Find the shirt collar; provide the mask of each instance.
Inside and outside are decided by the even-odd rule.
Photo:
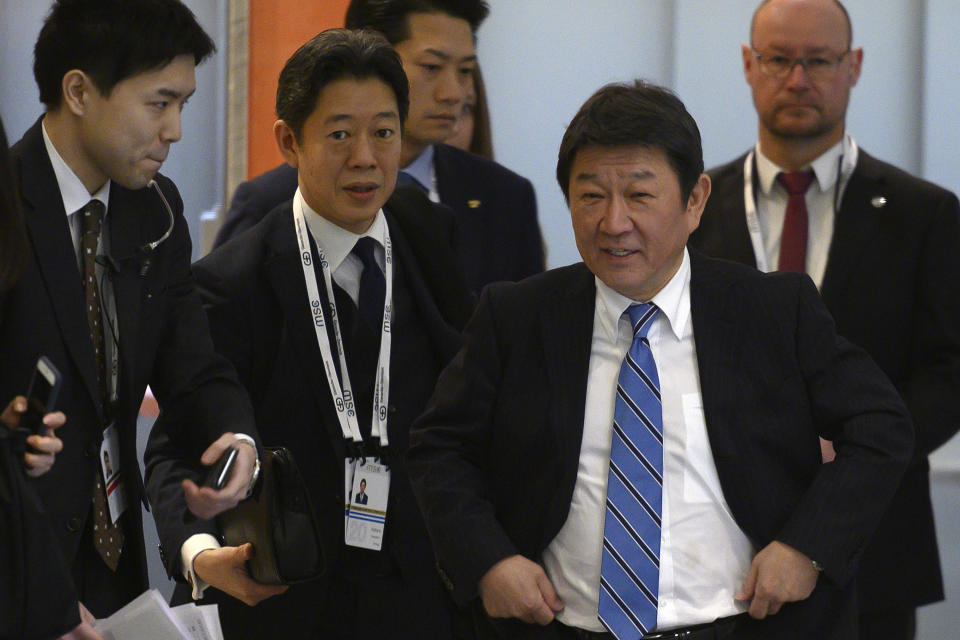
[[[109,194],[111,181],[108,179],[101,188],[91,195],[83,184],[59,153],[49,137],[43,121],[41,124],[43,140],[56,177],[65,212],[69,216],[78,211],[94,198],[100,200],[109,212]]]
[[[667,284],[650,300],[660,309],[677,339],[682,339],[690,314],[690,261],[688,252],[685,247],[681,264],[677,271]],[[629,306],[638,302],[622,295],[605,284],[599,278],[595,278],[597,289],[597,303],[600,313],[601,328],[614,343],[617,339],[620,318]]]
[[[322,247],[327,262],[332,273],[336,272],[343,261],[352,251],[357,241],[362,237],[370,236],[383,248],[386,222],[382,208],[378,211],[373,223],[363,234],[356,234],[336,225],[314,211],[304,200],[298,187],[295,194],[293,207],[301,207],[310,232],[318,246]]]
[[[407,166],[400,169],[410,175],[423,185],[429,190],[433,181],[434,145],[428,145],[422,153]]]
[[[808,167],[814,171],[817,185],[821,192],[826,192],[834,188],[838,172],[838,167],[844,152],[845,142],[847,134],[844,138],[813,161]],[[758,141],[755,150],[756,165],[760,186],[764,194],[769,194],[777,175],[784,170],[763,154]]]

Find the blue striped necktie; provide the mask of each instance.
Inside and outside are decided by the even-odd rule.
[[[663,474],[663,439],[662,410],[659,377],[647,335],[659,308],[651,303],[630,306],[627,311],[633,330],[633,342],[621,366],[617,387],[605,515],[598,614],[600,621],[618,640],[637,639],[654,628],[657,622]]]

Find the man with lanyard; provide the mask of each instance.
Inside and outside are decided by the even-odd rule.
[[[196,556],[194,567],[206,600],[218,603],[226,637],[451,638],[453,606],[436,572],[431,545],[410,488],[403,459],[409,426],[422,410],[440,370],[459,346],[459,330],[471,307],[471,296],[458,275],[450,245],[454,225],[449,213],[433,206],[419,190],[407,187],[395,195],[402,125],[408,109],[407,80],[396,52],[376,33],[329,30],[310,40],[288,60],[279,78],[275,132],[279,148],[299,177],[293,200],[271,212],[255,229],[218,249],[194,266],[217,349],[234,363],[252,398],[264,446],[288,446],[304,475],[326,544],[327,575],[316,581],[296,585],[267,600],[243,567],[251,546],[210,548]],[[160,537],[176,541],[183,506],[157,504]],[[151,494],[161,495],[170,481],[159,475],[147,479]]]
[[[835,0],[767,0],[755,10],[749,44],[742,47],[744,69],[758,115],[758,144],[747,155],[709,171],[715,187],[691,244],[705,253],[755,266],[763,271],[783,270],[807,272],[816,283],[840,333],[869,352],[902,394],[915,422],[916,451],[899,490],[863,556],[859,578],[860,638],[913,638],[916,606],[944,598],[930,501],[927,456],[960,428],[960,290],[955,283],[960,270],[960,209],[955,195],[876,159],[859,149],[844,126],[850,92],[860,74],[864,50],[852,47],[852,28],[846,9]],[[831,444],[824,442],[824,461],[834,458]]]
[[[521,279],[544,270],[544,250],[538,224],[535,194],[531,182],[497,163],[442,143],[453,133],[457,116],[471,91],[476,60],[475,32],[488,13],[486,2],[479,0],[352,0],[345,15],[347,29],[373,29],[383,33],[399,53],[410,84],[410,115],[404,126],[399,184],[413,184],[427,193],[431,199],[453,209],[457,222],[457,256],[470,288],[477,293],[489,282]],[[297,185],[295,172],[287,165],[282,165],[238,187],[214,245],[218,246],[258,222],[274,207],[291,198]]]

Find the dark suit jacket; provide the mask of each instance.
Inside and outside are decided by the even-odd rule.
[[[357,554],[343,545],[344,494],[343,465],[346,448],[327,385],[314,327],[310,319],[299,253],[294,233],[290,201],[271,212],[261,223],[222,246],[194,266],[218,350],[234,363],[251,396],[264,445],[290,447],[304,475],[326,544],[325,557],[334,578],[344,575],[343,565]],[[419,189],[395,193],[385,208],[397,262],[403,270],[405,289],[411,294],[429,353],[412,352],[411,329],[398,318],[393,324],[389,431],[391,447],[400,453],[406,449],[408,427],[426,403],[440,368],[460,346],[459,331],[472,309],[472,298],[451,264],[438,262],[453,230],[449,212],[433,208]],[[438,637],[432,625],[449,624],[452,607],[437,576],[432,551],[399,454],[392,465],[388,519],[384,551],[356,561],[370,570],[367,597],[376,601],[376,618],[388,620],[396,608],[395,622],[439,600],[447,610],[424,615],[422,638]],[[298,633],[283,626],[312,620],[348,584],[320,582],[294,586],[286,594],[272,598],[251,609],[211,590],[207,593],[221,604],[222,615],[248,619],[247,629],[252,630],[260,619],[271,624],[272,633]],[[159,534],[165,547],[176,550],[194,530],[182,525],[182,500],[176,492],[164,493],[166,485],[176,486],[177,477],[163,461],[164,442],[152,437],[147,456],[152,469],[147,478],[148,488],[155,501]],[[382,602],[376,593],[374,576],[400,576],[408,591]],[[448,279],[454,293],[428,285],[439,277]],[[309,602],[310,616],[297,609],[299,601]],[[179,571],[179,560],[169,553],[171,571]],[[351,374],[356,394],[365,383]],[[435,372],[427,375],[426,362],[435,360]],[[434,250],[421,249],[431,243]]]
[[[849,582],[863,545],[894,490],[909,455],[913,435],[906,411],[891,385],[864,353],[834,335],[832,322],[808,278],[794,274],[766,276],[736,264],[708,259],[692,252],[691,311],[707,430],[723,493],[735,519],[758,551],[775,539],[796,548],[826,567],[810,599],[786,606],[744,638],[850,638],[855,624],[855,603]],[[595,301],[594,276],[579,263],[513,284],[488,287],[464,335],[464,347],[442,375],[427,410],[414,426],[408,460],[412,480],[443,570],[459,604],[475,598],[478,580],[499,560],[518,553],[537,561],[565,522],[578,470]],[[497,623],[505,637],[550,637],[542,630],[513,621]],[[820,465],[818,434],[836,440],[839,455],[832,465]],[[533,504],[528,495],[545,496]]]
[[[148,586],[139,503],[145,500],[136,452],[136,419],[146,386],[150,383],[162,409],[180,410],[191,420],[168,424],[185,446],[177,455],[198,459],[204,448],[227,429],[256,435],[249,402],[229,362],[214,353],[202,308],[190,272],[191,246],[178,192],[170,180],[158,174],[157,181],[174,211],[175,224],[172,236],[149,254],[139,254],[137,248],[160,237],[168,227],[168,212],[153,189],[128,190],[115,183],[111,186],[108,219],[112,250],[120,271],[113,276],[119,337],[118,405],[115,413],[129,507],[125,515],[125,554],[130,554],[142,589]],[[104,424],[81,278],[64,208],[38,121],[12,149],[32,252],[23,275],[6,297],[0,342],[5,365],[0,369],[0,397],[10,398],[24,392],[39,355],[49,356],[64,377],[56,408],[65,412],[68,422],[56,432],[65,445],[51,471],[34,481],[68,564],[73,564],[90,509]],[[142,258],[150,258],[149,269],[141,276]]]
[[[488,283],[504,280],[516,281],[542,271],[544,267],[544,251],[537,219],[536,199],[530,182],[497,163],[450,146],[438,143],[435,147],[434,161],[440,201],[454,211],[457,223],[457,246],[459,261],[471,290],[477,292]],[[255,224],[277,205],[293,197],[297,184],[297,171],[285,164],[238,186],[214,245],[218,246],[230,238]]]
[[[860,150],[858,163],[850,179],[838,212],[820,295],[836,321],[838,333],[867,351],[896,386],[910,411],[916,430],[916,451],[901,486],[865,552],[859,578],[861,608],[867,611],[912,607],[944,598],[929,492],[927,456],[960,429],[960,209],[955,195],[880,161]],[[743,157],[710,171],[714,186],[698,229],[691,238],[691,244],[708,254],[752,265],[756,265],[745,222],[743,187]],[[878,208],[871,203],[876,196],[886,197],[886,204]]]

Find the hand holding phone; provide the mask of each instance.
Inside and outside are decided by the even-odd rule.
[[[27,408],[20,417],[19,426],[28,430],[30,434],[45,435],[46,429],[43,423],[43,417],[54,410],[62,381],[62,376],[47,356],[41,356],[38,360],[30,381],[26,396],[27,400]]]
[[[211,467],[202,485],[217,490],[222,489],[229,481],[232,470],[237,458],[238,452],[236,447],[230,446],[224,452],[218,460]]]

